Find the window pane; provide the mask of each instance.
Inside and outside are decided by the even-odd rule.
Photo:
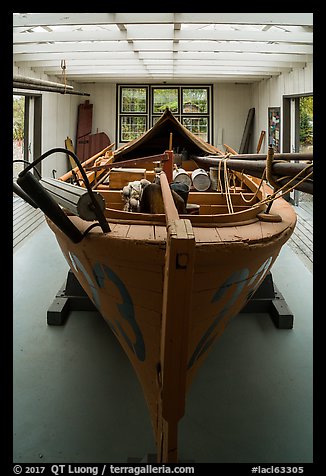
[[[188,129],[195,135],[200,137],[202,139],[207,142],[208,140],[208,118],[206,117],[199,118],[189,117],[184,117],[182,120],[182,124]]]
[[[166,88],[153,88],[153,113],[163,113],[168,106],[172,113],[178,113],[178,89]]]
[[[129,88],[121,88],[121,112],[127,112],[146,113],[146,88],[139,88],[131,87]]]
[[[24,160],[24,133],[25,127],[24,123],[25,105],[25,96],[20,96],[14,95],[13,98],[13,159],[16,160]],[[13,173],[14,177],[18,177],[18,175],[24,168],[24,164],[21,162],[15,162],[13,165]]]
[[[304,97],[299,97],[299,105],[300,127],[299,138],[300,142],[299,147],[299,152],[313,152],[313,96],[308,96]]]
[[[121,116],[121,141],[130,141],[136,138],[142,134],[146,131],[146,117],[142,116]]]
[[[206,88],[184,88],[182,96],[182,107],[184,113],[208,113],[208,92]]]

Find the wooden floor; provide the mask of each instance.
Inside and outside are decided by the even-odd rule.
[[[44,220],[44,216],[43,212],[39,209],[35,209],[21,198],[14,194],[13,195],[13,246],[14,248],[31,234]]]
[[[313,265],[313,199],[308,200],[299,201],[299,205],[294,207],[297,214],[297,223],[292,236],[288,243],[291,248],[312,272]]]

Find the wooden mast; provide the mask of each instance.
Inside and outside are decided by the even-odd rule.
[[[186,219],[180,219],[174,203],[168,181],[165,173],[161,171],[160,180],[166,217],[167,235],[163,296],[162,323],[160,359],[160,367],[158,371],[158,380],[160,388],[158,423],[158,450],[157,463],[176,463],[178,459],[178,423],[184,414],[185,410],[186,380],[188,349],[188,339],[195,251],[195,239],[190,221]]]

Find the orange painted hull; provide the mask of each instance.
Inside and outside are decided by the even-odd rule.
[[[66,260],[80,283],[116,336],[133,366],[143,389],[150,413],[156,441],[159,442],[160,430],[158,423],[158,404],[160,397],[160,376],[158,371],[161,357],[162,310],[166,244],[166,230],[163,225],[141,224],[111,224],[111,232],[103,234],[100,228],[94,228],[80,243],[75,244],[60,231],[49,219],[49,225],[55,234]],[[291,235],[296,222],[296,216],[291,206],[281,198],[273,203],[273,212],[282,216],[281,223],[270,223],[257,220],[252,224],[204,227],[192,224],[196,241],[192,290],[188,297],[191,302],[189,317],[189,326],[186,385],[188,389],[193,378],[217,338],[221,336],[229,320],[237,315],[265,277],[279,253],[281,248]],[[70,216],[72,220],[82,231],[88,224],[79,218]],[[179,319],[177,314],[172,319]]]

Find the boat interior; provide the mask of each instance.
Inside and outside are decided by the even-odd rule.
[[[264,210],[264,205],[258,207],[257,203],[265,197],[264,188],[259,189],[260,180],[237,172],[228,172],[227,185],[222,171],[214,170],[216,182],[210,179],[210,172],[200,168],[192,159],[182,161],[179,166],[174,162],[174,183],[187,183],[189,190],[186,201],[186,213],[180,213],[180,218],[189,218],[194,224],[203,221],[225,221],[229,222],[249,219],[248,212],[252,216]],[[92,177],[95,181],[92,189],[101,194],[105,201],[105,216],[112,219],[117,218],[134,221],[149,220],[164,221],[164,215],[155,212],[155,217],[150,213],[143,213],[127,210],[125,198],[122,192],[124,188],[134,181],[147,180],[151,183],[155,182],[156,173],[153,168],[153,163],[143,163],[141,167],[132,167],[124,168],[116,167],[111,169],[106,179],[96,187],[96,177]],[[195,171],[199,171],[209,185],[202,186],[201,177],[197,175],[199,187],[192,178]],[[245,211],[246,215],[242,216]]]

